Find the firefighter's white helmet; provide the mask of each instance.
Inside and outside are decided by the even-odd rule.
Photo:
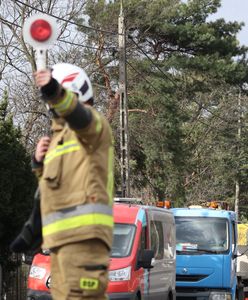
[[[93,101],[93,91],[92,86],[90,80],[85,71],[81,68],[71,64],[67,63],[57,63],[59,64],[55,64],[52,68],[52,77],[56,79],[63,87],[79,95],[78,96],[79,101],[86,102],[90,100]]]

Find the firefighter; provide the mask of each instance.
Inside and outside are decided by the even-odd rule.
[[[91,83],[84,70],[76,66],[65,63],[55,64],[52,69],[37,71],[34,75],[36,85],[40,88],[42,98],[49,107],[53,114],[51,129],[52,135],[41,138],[36,147],[33,164],[33,169],[39,179],[41,205],[43,249],[49,248],[51,252],[51,274],[52,278],[51,292],[54,300],[108,299],[105,293],[107,287],[109,258],[112,243],[113,225],[112,207],[113,193],[113,140],[110,127],[105,118],[92,107],[93,101],[93,93]]]

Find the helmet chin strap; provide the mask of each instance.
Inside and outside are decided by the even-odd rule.
[[[53,118],[61,118],[59,116],[53,108],[52,108],[46,103],[45,105],[47,109],[47,111],[51,114]]]
[[[53,108],[50,108],[49,111],[52,115],[53,118],[60,118],[60,117]]]

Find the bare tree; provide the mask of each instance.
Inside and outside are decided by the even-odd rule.
[[[76,30],[76,25],[74,20],[82,16],[82,12],[86,2],[81,0],[64,1],[54,0],[45,1],[39,0],[8,0],[0,2],[0,25],[1,35],[0,40],[1,44],[0,53],[0,77],[1,81],[0,88],[2,91],[7,89],[9,94],[9,102],[16,124],[22,128],[23,136],[23,141],[29,150],[32,151],[37,139],[42,135],[48,132],[49,116],[44,104],[40,99],[38,90],[34,87],[32,75],[36,68],[34,56],[34,50],[23,41],[22,30],[25,19],[31,15],[37,13],[44,13],[56,17],[59,27],[59,37],[53,48],[48,52],[48,65],[51,65],[58,61],[64,61],[74,63],[85,66],[86,64],[83,59],[85,34]]]

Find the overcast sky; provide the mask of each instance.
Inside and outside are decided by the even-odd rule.
[[[214,18],[223,18],[227,21],[240,21],[238,22],[244,21],[245,25],[240,33],[237,35],[239,40],[242,45],[248,46],[248,0],[222,0],[222,5],[219,9],[217,13],[214,15],[212,15],[211,19]]]

